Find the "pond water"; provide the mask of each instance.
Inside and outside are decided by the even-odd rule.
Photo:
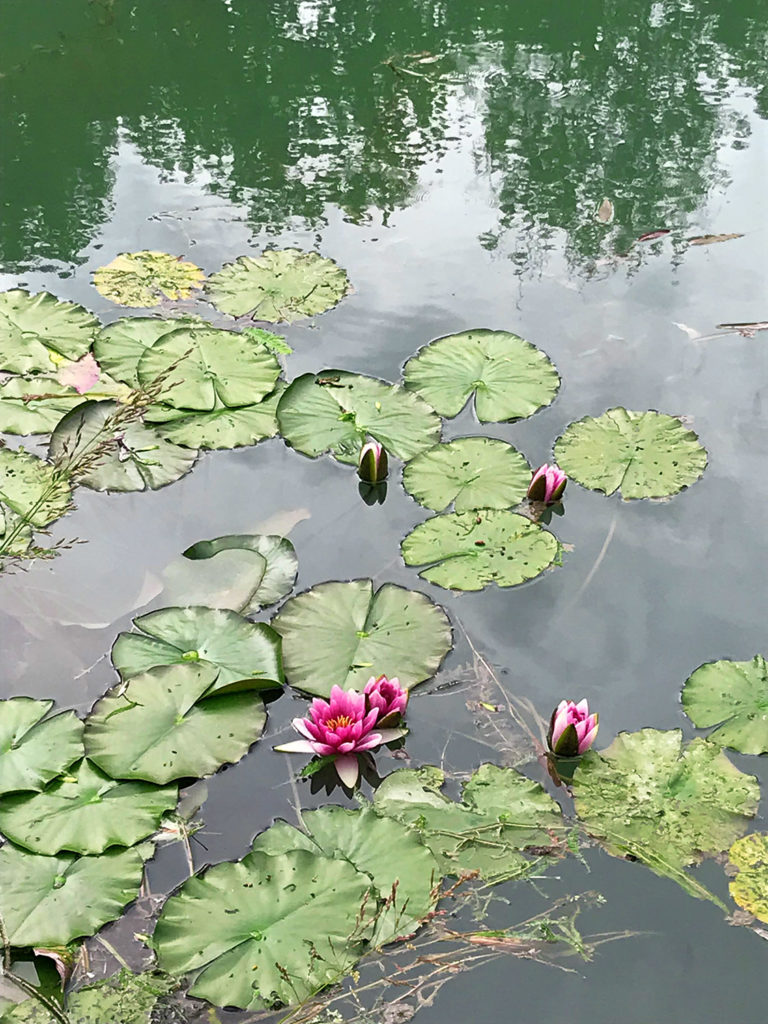
[[[316,250],[345,267],[355,290],[325,315],[276,328],[288,341],[287,379],[333,367],[397,381],[407,358],[432,339],[478,326],[515,332],[549,354],[564,382],[554,403],[526,420],[479,424],[470,407],[444,424],[443,439],[478,434],[508,440],[537,467],[570,422],[616,406],[681,415],[709,451],[703,479],[666,501],[627,501],[570,483],[552,530],[566,547],[562,564],[523,586],[460,593],[429,584],[403,562],[399,543],[430,514],[404,491],[397,459],[383,504],[365,505],[352,469],[326,456],[307,460],[277,437],[250,447],[205,453],[188,475],[158,492],[109,494],[78,488],[75,510],[52,526],[53,539],[82,541],[1,580],[2,696],[28,695],[85,712],[116,679],[107,652],[139,609],[163,607],[163,571],[193,542],[230,533],[286,533],[297,549],[299,593],[323,581],[369,578],[421,591],[448,610],[456,642],[438,677],[415,692],[408,714],[407,762],[379,755],[379,772],[439,763],[459,779],[486,760],[499,760],[462,669],[480,651],[512,697],[529,700],[545,719],[561,697],[585,698],[600,714],[599,749],[624,730],[681,728],[686,739],[698,735],[679,704],[682,684],[699,665],[722,658],[745,662],[766,648],[768,336],[716,329],[719,324],[766,318],[768,33],[760,4],[677,0],[565,3],[333,0],[163,0],[5,0],[0,45],[0,287],[45,291],[82,304],[107,323],[129,313],[94,290],[91,274],[119,253],[153,249],[185,256],[209,274],[235,258],[270,247]],[[582,934],[633,933],[596,947],[590,963],[573,957],[554,966],[506,956],[450,979],[418,1012],[419,1023],[567,1017],[573,1022],[763,1021],[765,936],[730,923],[714,903],[694,899],[673,881],[590,845],[579,860],[558,861],[534,881],[508,887],[486,923],[506,929],[567,894],[596,890],[606,901],[582,912]],[[355,801],[294,778],[300,762],[272,752],[306,705],[299,695],[272,702],[264,737],[242,761],[208,779],[195,865],[240,857],[276,816],[296,820],[292,807]],[[168,847],[147,868],[152,892],[167,892],[188,874],[180,847]],[[722,864],[709,859],[694,875],[734,910]],[[737,767],[768,783],[764,758],[728,752]],[[534,759],[522,769],[571,806]],[[720,244],[688,245],[691,236],[743,234]],[[614,205],[611,224],[595,217],[604,197]],[[763,800],[753,829],[765,829]]]

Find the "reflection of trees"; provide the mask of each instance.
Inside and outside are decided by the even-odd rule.
[[[768,72],[763,61],[766,32],[738,1],[592,0],[521,5],[499,0],[468,4],[449,0],[349,0],[290,0],[211,2],[124,0],[85,5],[81,0],[5,0],[0,48],[0,139],[0,256],[9,265],[38,257],[73,260],[107,214],[110,195],[109,160],[119,122],[147,160],[162,168],[189,171],[204,165],[216,190],[249,205],[255,225],[277,230],[293,216],[316,222],[329,202],[358,220],[370,206],[387,212],[407,202],[423,161],[447,148],[457,130],[448,113],[451,70],[471,75],[487,67],[482,93],[485,139],[477,164],[497,182],[502,225],[528,226],[529,246],[543,246],[550,231],[565,228],[572,257],[578,262],[596,254],[606,231],[591,220],[594,207],[604,193],[615,199],[625,235],[615,241],[621,247],[643,230],[674,223],[699,204],[716,177],[715,150],[724,138],[744,128],[717,103],[738,79],[756,89],[759,110],[768,106]],[[414,67],[423,77],[397,73],[382,62],[422,51],[447,54],[439,64]]]

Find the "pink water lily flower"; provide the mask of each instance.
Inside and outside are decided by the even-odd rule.
[[[60,384],[74,388],[78,394],[85,394],[98,383],[100,375],[100,368],[90,351],[77,361],[62,363],[57,370],[57,379]]]
[[[567,475],[555,465],[542,464],[534,473],[526,495],[531,501],[542,502],[549,504],[555,503],[561,498],[567,483]]]
[[[580,756],[590,748],[598,732],[598,713],[590,714],[587,700],[584,699],[578,703],[568,700],[562,700],[552,714],[548,736],[548,743],[551,751],[558,756],[569,757]]]
[[[378,708],[378,725],[393,725],[398,723],[405,712],[408,700],[408,692],[400,686],[398,678],[388,679],[385,674],[378,677],[371,677],[364,689],[367,709]]]
[[[305,738],[274,747],[278,751],[311,753],[322,756],[332,756],[337,774],[343,783],[352,789],[359,775],[358,753],[375,749],[402,736],[404,732],[400,729],[377,727],[379,707],[366,708],[366,695],[353,691],[344,691],[338,686],[333,686],[329,702],[319,698],[313,700],[307,717],[293,719],[292,726]]]

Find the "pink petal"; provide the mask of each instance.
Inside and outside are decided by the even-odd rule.
[[[73,387],[79,394],[83,394],[93,388],[99,379],[100,369],[93,355],[89,352],[80,359],[74,362],[64,363],[58,368],[56,376],[59,383],[65,386]]]
[[[587,699],[582,699],[579,703],[575,705],[576,709],[577,710],[586,717],[589,715],[589,710],[588,703]]]
[[[336,757],[334,763],[337,774],[342,783],[350,789],[354,787],[357,781],[359,774],[359,765],[357,756],[354,754],[345,754]]]
[[[295,740],[272,748],[277,751],[293,753],[297,752],[306,753],[321,753],[317,748],[318,745],[306,740]]]
[[[579,744],[579,755],[585,752],[590,748],[593,743],[598,731],[598,726],[595,725]]]
[[[373,749],[381,745],[382,741],[381,734],[377,732],[369,734],[357,742],[355,750],[361,751]]]
[[[292,725],[295,730],[310,740],[315,740],[317,737],[311,729],[310,724],[301,718],[294,718],[292,721]]]

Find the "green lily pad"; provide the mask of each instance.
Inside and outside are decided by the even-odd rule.
[[[611,495],[619,489],[624,499],[665,497],[677,493],[700,478],[707,464],[707,454],[694,432],[689,430],[675,417],[653,411],[637,412],[618,407],[607,411],[597,418],[586,417],[571,424],[557,441],[554,449],[557,465],[582,486]]]
[[[39,791],[83,754],[83,724],[73,711],[65,711],[50,717],[46,717],[54,704],[53,700],[40,701],[27,697],[16,697],[0,701],[0,795],[23,791]]]
[[[121,399],[131,393],[125,385],[117,384],[103,376],[96,387],[88,391],[87,396],[78,394],[73,387],[61,384],[53,377],[36,376],[32,377],[11,377],[0,384],[0,432],[21,435],[46,434],[52,431],[64,415],[87,400]]]
[[[354,939],[358,915],[371,883],[370,877],[357,871],[346,859],[332,859],[299,849],[274,856],[252,851],[241,862],[217,864],[200,877],[192,877],[165,904],[153,935],[160,969],[174,974],[198,971],[188,993],[219,1006],[234,1006],[244,1009],[264,1009],[301,1002],[344,976],[361,954],[360,941]]]
[[[21,793],[4,797],[0,811],[0,831],[15,843],[34,853],[53,855],[65,850],[85,854],[99,854],[112,846],[130,846],[152,834],[157,828],[164,813],[175,807],[178,796],[177,786],[157,787],[144,782],[118,782],[105,774],[87,760],[83,760],[38,793]]]
[[[496,882],[526,874],[531,869],[531,861],[523,852],[528,847],[553,847],[552,831],[564,829],[560,808],[541,786],[513,769],[486,764],[478,769],[464,786],[462,802],[456,802],[443,795],[441,790],[445,777],[442,771],[432,765],[418,770],[402,769],[387,776],[374,795],[374,808],[380,814],[392,817],[414,828],[438,860],[442,873],[457,876],[465,872],[475,872],[488,881]]]
[[[482,422],[505,421],[529,416],[552,402],[561,383],[556,369],[547,356],[532,344],[509,332],[478,329],[461,332],[438,339],[425,346],[405,364],[403,376],[406,388],[418,392],[441,416],[455,417],[473,394],[477,418]]]
[[[62,301],[45,291],[34,295],[20,288],[0,293],[0,370],[20,374],[51,373],[62,360],[76,360],[87,352],[100,325],[99,321],[85,308],[74,303]]]
[[[88,757],[105,772],[115,779],[142,779],[161,784],[187,777],[199,778],[217,771],[222,765],[239,761],[261,735],[266,721],[263,702],[257,693],[250,691],[206,696],[220,673],[210,662],[201,662],[159,666],[133,677],[126,683],[115,687],[96,703],[85,723],[85,741]]]
[[[41,528],[62,516],[70,508],[71,492],[69,484],[53,465],[21,449],[0,448],[0,505],[24,522],[34,527]]]
[[[298,561],[293,544],[285,538],[277,535],[242,534],[224,536],[191,545],[184,553],[171,587],[173,593],[185,593],[187,602],[204,604],[210,607],[226,607],[246,615],[255,614],[263,608],[278,602],[292,590],[298,570]],[[223,598],[215,586],[205,592],[205,580],[212,580],[220,579],[227,589]],[[203,577],[200,571],[205,569],[215,571]],[[233,577],[239,585],[232,587]],[[169,588],[166,575],[166,597]],[[195,594],[194,601],[189,595]]]
[[[197,451],[180,447],[161,437],[155,430],[136,420],[121,419],[116,403],[88,401],[79,406],[61,420],[51,436],[48,457],[64,466],[81,463],[85,466],[77,475],[78,482],[92,489],[124,492],[157,489],[176,481],[190,471],[197,458]]]
[[[738,873],[729,883],[729,891],[735,902],[759,920],[768,923],[768,835],[764,833],[752,833],[737,840],[731,847],[729,853],[729,862],[738,869]]]
[[[755,778],[739,771],[716,745],[699,738],[683,747],[681,731],[644,729],[634,733],[620,733],[610,746],[599,754],[592,750],[583,755],[573,779],[576,812],[589,833],[602,841],[609,852],[617,856],[631,855],[661,875],[671,877],[695,896],[708,895],[683,869],[698,862],[702,856],[715,855],[728,848],[746,830],[749,819],[756,813],[760,791]]]
[[[31,854],[7,842],[0,850],[0,909],[9,943],[15,947],[56,946],[65,945],[76,938],[92,935],[108,922],[120,916],[125,906],[137,897],[142,880],[145,858],[141,847],[110,850],[98,856],[79,857],[68,852],[54,857]]]
[[[687,679],[682,691],[682,702],[685,712],[698,728],[720,726],[707,737],[712,741],[747,754],[758,754],[768,752],[768,666],[763,656],[758,655],[750,662],[718,661],[702,665]]]
[[[406,461],[440,441],[441,420],[425,402],[396,385],[391,385],[384,381],[339,370],[327,370],[318,375],[306,374],[293,381],[284,392],[277,409],[277,419],[281,434],[290,446],[311,457],[329,452],[341,462],[358,463],[360,449],[369,436],[382,443],[389,453]]]
[[[253,319],[272,323],[291,322],[322,313],[336,305],[350,290],[351,286],[345,271],[332,260],[313,252],[290,249],[267,251],[257,258],[243,256],[210,277],[205,285],[208,298],[217,309],[237,317],[248,315]]]
[[[105,326],[96,337],[93,348],[95,357],[101,368],[115,379],[124,382],[134,388],[140,388],[137,370],[139,361],[144,352],[173,331],[183,329],[210,328],[210,324],[201,318],[192,316],[162,318],[157,316],[147,317],[125,317]]]
[[[307,693],[328,698],[334,684],[346,689],[361,689],[370,677],[385,674],[390,678],[397,677],[403,687],[409,688],[434,675],[452,644],[450,623],[443,610],[424,595],[387,583],[374,594],[372,579],[362,579],[349,582],[333,582],[321,584],[287,601],[271,623],[281,636],[285,670],[291,685]]]
[[[411,566],[430,565],[418,575],[445,588],[473,591],[493,582],[502,587],[514,586],[537,576],[555,562],[559,552],[559,543],[553,535],[525,517],[506,510],[480,510],[436,516],[417,526],[402,542],[402,553],[406,564]]]
[[[94,287],[106,298],[118,304],[131,307],[151,307],[164,301],[189,298],[194,289],[200,288],[204,278],[204,272],[193,263],[163,252],[146,250],[137,252],[120,254],[108,264],[94,272],[93,281]]]
[[[274,391],[259,402],[237,408],[230,408],[219,402],[211,411],[179,410],[159,403],[148,406],[144,418],[161,436],[174,443],[192,448],[213,449],[228,449],[253,445],[277,434],[276,408],[286,385],[279,380]]]
[[[213,328],[181,328],[162,337],[142,353],[136,370],[140,383],[146,387],[159,379],[163,381],[163,403],[176,409],[212,411],[219,403],[230,408],[253,405],[272,392],[281,370],[277,358],[262,345],[245,334]]]
[[[250,621],[234,611],[197,606],[165,608],[137,617],[133,624],[141,632],[123,632],[117,638],[111,652],[113,664],[123,679],[129,679],[159,665],[173,665],[206,660],[219,668],[219,676],[210,690],[210,694],[233,690],[264,690],[280,688],[283,682],[279,636],[270,626]]]
[[[1,560],[6,557],[19,558],[27,555],[33,536],[31,528],[20,518],[0,504],[0,569],[5,563]]]
[[[531,479],[531,469],[526,460],[515,448],[503,441],[485,437],[466,437],[438,445],[415,457],[404,469],[403,486],[420,504],[437,512],[444,511],[452,502],[457,513],[483,508],[506,509],[518,504],[525,498]]]

